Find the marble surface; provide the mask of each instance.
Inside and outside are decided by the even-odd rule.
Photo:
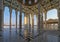
[[[28,42],[28,39],[24,38],[20,35],[19,28],[16,30],[16,28],[12,28],[10,32],[10,29],[8,28],[3,28],[2,35],[1,37],[0,35],[0,42]],[[31,41],[29,42],[60,42],[60,32],[56,31],[45,31],[39,35],[35,36],[37,37],[31,38],[30,37]],[[34,33],[35,31],[34,35],[38,34],[37,33],[37,29],[35,27]],[[23,27],[22,32],[23,37],[24,35],[24,31],[25,29]]]

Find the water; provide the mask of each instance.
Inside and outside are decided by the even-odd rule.
[[[5,28],[4,27],[2,32],[2,37],[0,38],[0,42],[29,42],[27,40],[30,39],[30,42],[60,42],[60,32],[56,31],[53,30],[53,31],[46,31],[44,32],[38,36],[34,38],[28,38],[28,39],[27,38],[24,38],[22,36],[20,36],[19,28],[17,28],[17,32],[15,26],[12,26],[11,32],[9,26]],[[38,35],[38,32],[37,32],[37,27],[34,27],[34,35],[33,36],[35,36]],[[22,28],[22,32],[21,32],[22,35],[25,36],[25,34],[23,34],[27,32],[25,28]],[[26,34],[27,35],[27,34]],[[27,39],[27,40],[26,40]]]

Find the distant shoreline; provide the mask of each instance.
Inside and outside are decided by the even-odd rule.
[[[11,26],[9,25],[2,25],[5,26]],[[16,26],[16,25],[10,25],[12,26]],[[18,26],[20,25],[17,25],[17,27]],[[33,25],[36,26],[38,25]],[[24,26],[23,24],[22,26]]]

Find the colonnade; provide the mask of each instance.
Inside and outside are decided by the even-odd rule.
[[[12,7],[9,7],[10,17],[10,30],[11,32],[12,24]],[[17,22],[18,18],[18,10],[16,8],[15,10],[16,22],[15,21],[16,24],[15,25],[17,30],[17,24],[18,20]]]
[[[38,5],[38,12],[39,10],[38,14],[36,14],[32,13],[34,14],[30,13],[31,14],[24,13],[24,27],[29,30],[27,31],[32,33],[34,29],[34,15],[36,15],[37,19],[37,25],[38,29],[37,27],[39,34],[40,32],[43,28],[43,14],[40,10],[40,5]],[[22,19],[21,21],[22,17],[22,6],[21,4],[20,11],[20,31],[21,33],[22,25]]]
[[[41,15],[43,13],[40,11],[40,4],[38,5],[38,14],[37,14],[37,18],[38,20],[37,20],[37,23],[38,23],[38,30],[40,32],[41,29],[43,29],[43,15]],[[24,14],[25,17],[25,20],[24,20],[24,25],[29,25],[30,26],[30,25],[33,27],[34,24],[34,19],[33,19],[34,15],[31,14],[31,18],[30,15]],[[0,0],[0,31],[2,27],[2,23],[3,23],[3,0]],[[23,9],[22,9],[22,5],[20,5],[19,25],[20,29],[22,28],[22,11]],[[59,5],[59,7],[58,7],[58,20],[59,20],[59,22],[58,22],[58,27],[60,31],[60,5]],[[12,7],[10,7],[10,29],[11,29],[11,22],[12,22]],[[17,14],[17,10],[16,10],[16,28],[17,28],[17,16],[18,14]],[[47,18],[46,13],[45,13],[45,21],[46,21],[46,18]],[[45,25],[46,25],[46,22],[45,22]],[[28,18],[28,16],[30,17]],[[47,26],[45,28],[47,28]],[[27,20],[29,20],[27,21]],[[32,21],[30,22],[30,21]],[[32,23],[30,24],[30,23]],[[59,3],[60,4],[60,3]],[[27,19],[26,19],[27,18]],[[28,23],[29,22],[29,23]],[[26,26],[27,27],[27,26]]]
[[[0,30],[2,30],[4,23],[4,10],[5,6],[3,4],[3,0],[0,0]],[[10,5],[9,9],[10,15],[10,31],[12,27],[12,7]],[[15,10],[16,16],[16,29],[17,27],[17,22],[18,10],[16,9],[15,8],[16,12]]]
[[[47,29],[50,30],[58,30],[58,23],[51,23],[53,24],[49,23],[51,24],[47,24]]]

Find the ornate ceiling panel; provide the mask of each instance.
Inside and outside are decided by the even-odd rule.
[[[44,12],[54,8],[56,8],[60,5],[58,4],[60,0],[42,0],[44,1],[40,0],[40,11],[43,11]],[[35,13],[37,14],[38,12],[38,6],[37,5],[39,4],[31,6],[26,6],[22,5],[23,7],[23,12],[28,13],[26,14]],[[20,10],[20,3],[17,2],[17,0],[4,0],[4,5],[9,6],[10,8],[10,6],[15,9]]]

